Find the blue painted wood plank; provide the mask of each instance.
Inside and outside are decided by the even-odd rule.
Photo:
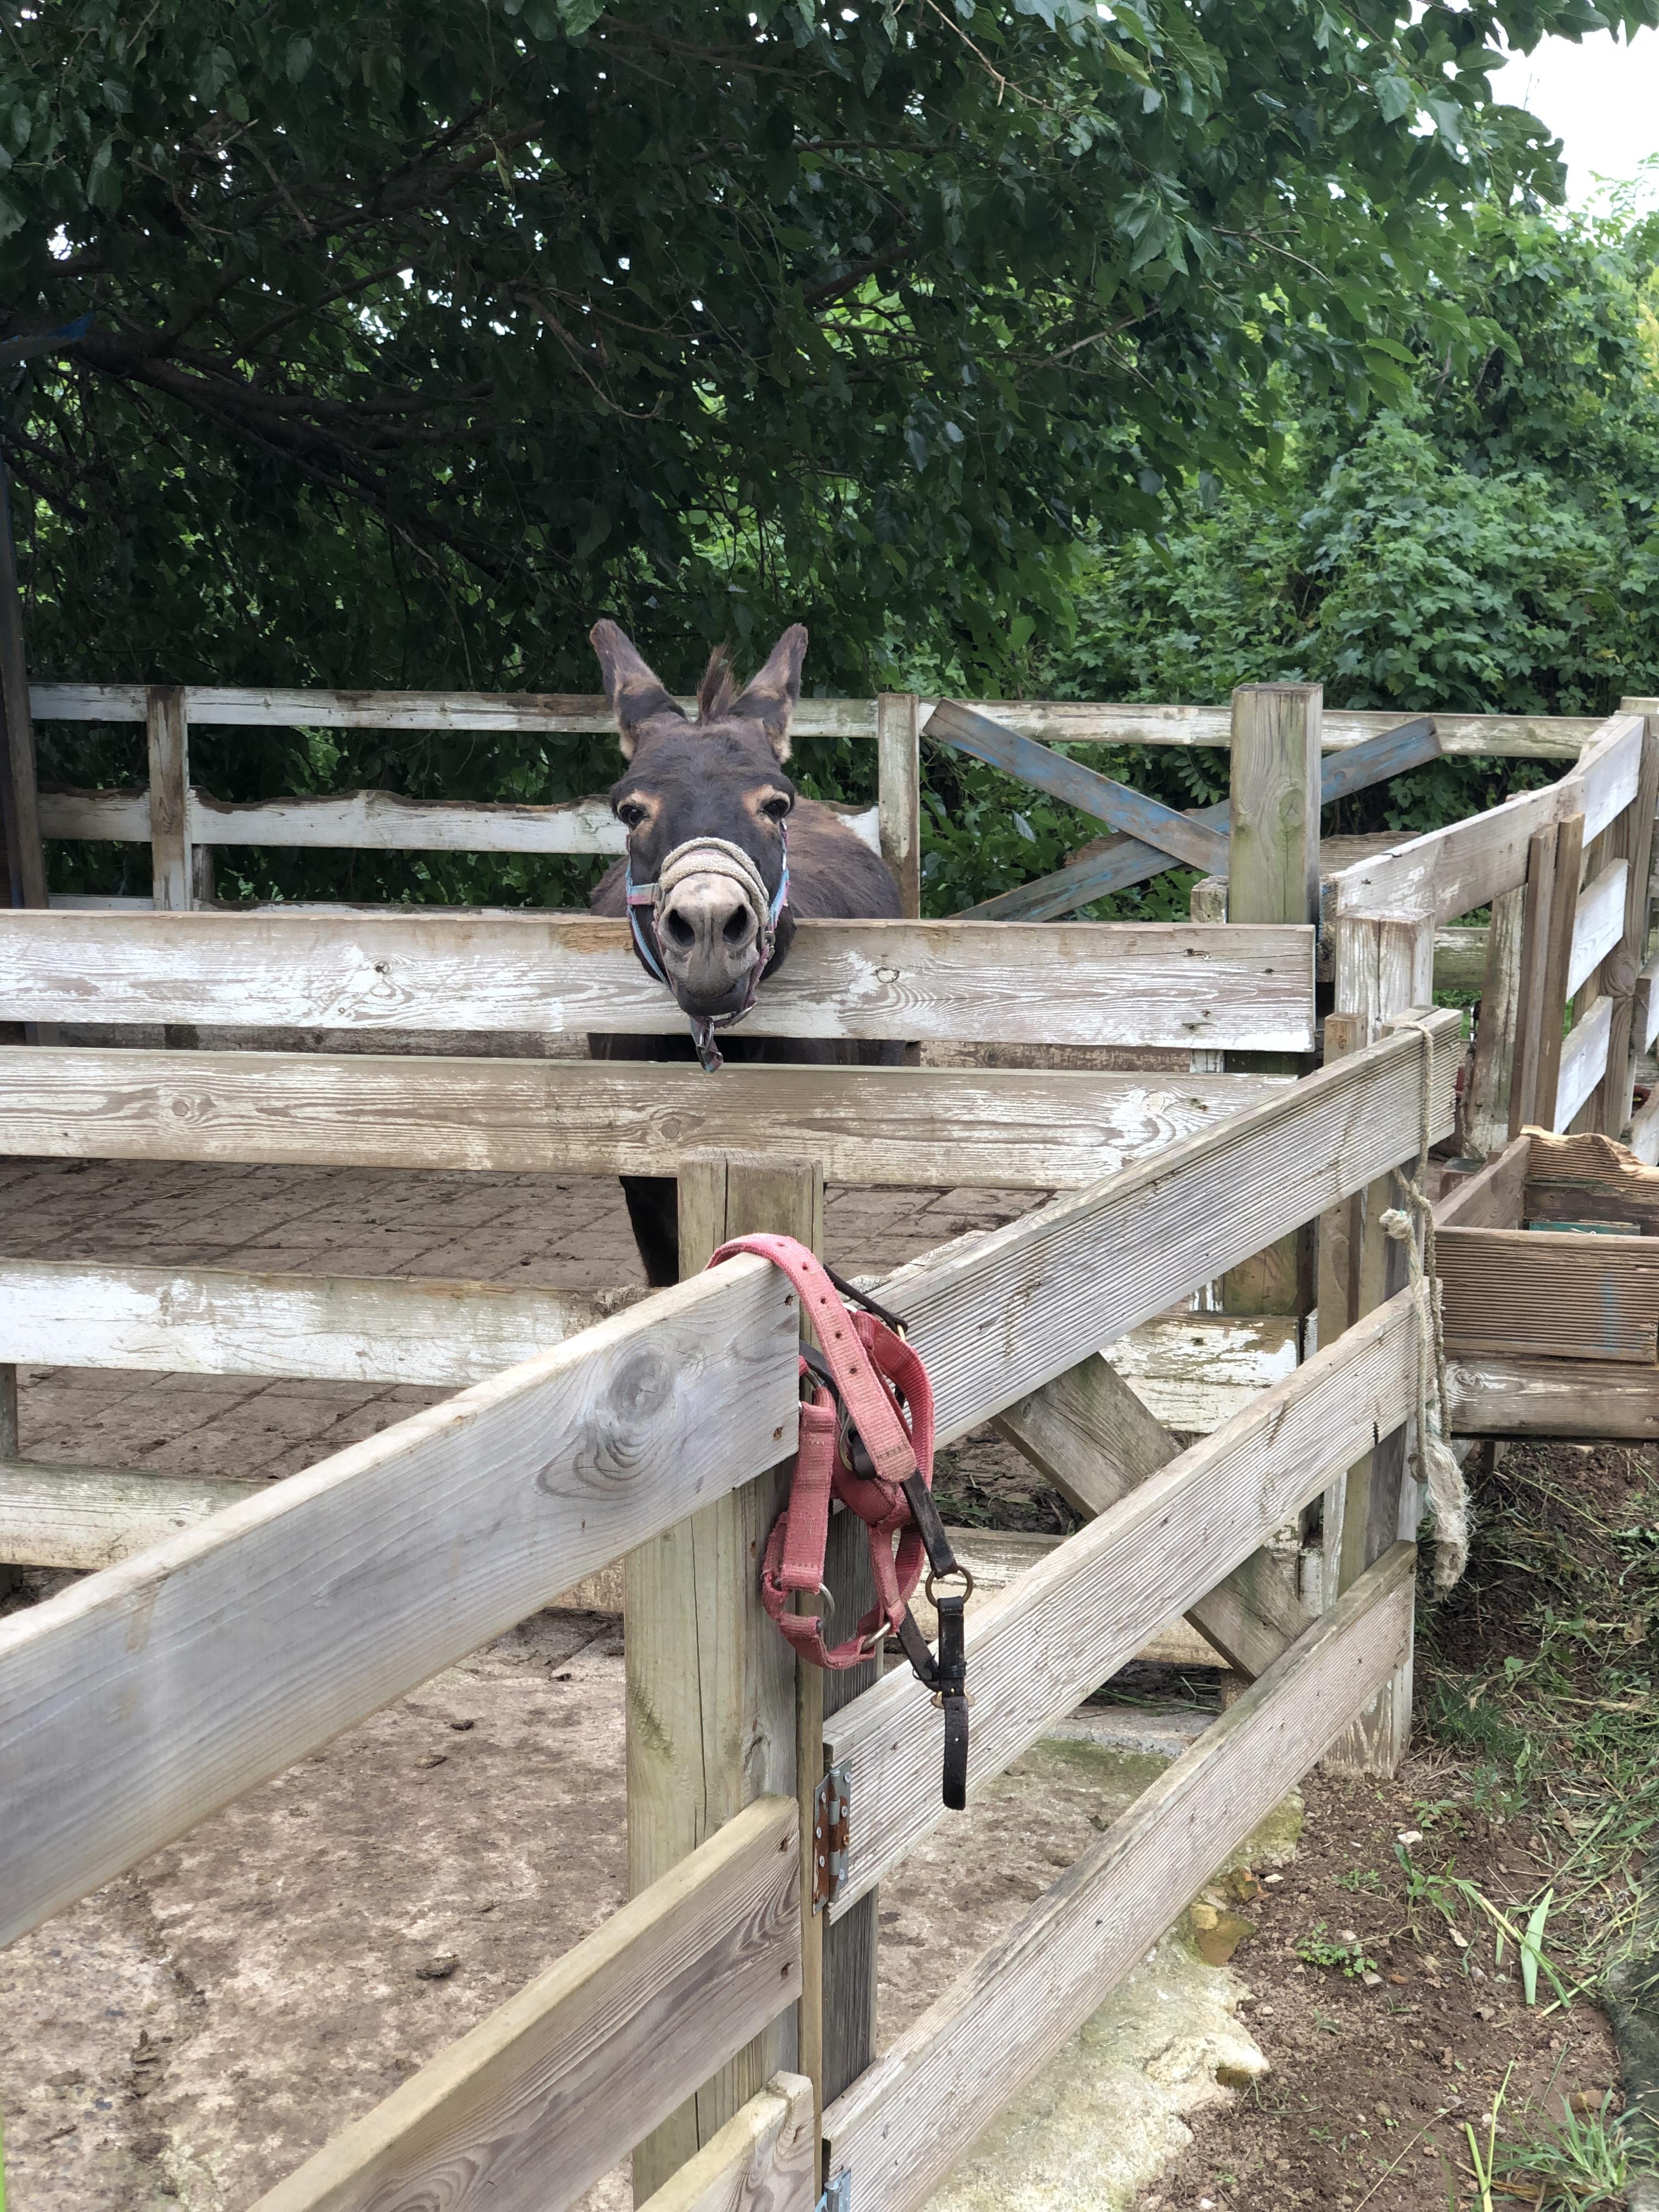
[[[1089,857],[963,911],[958,919],[1044,921],[1060,918],[1103,896],[1151,878],[1172,866],[1167,853],[1129,836],[1109,839]],[[1322,763],[1322,805],[1328,805],[1441,757],[1432,718],[1424,716],[1325,757]],[[1225,802],[1191,811],[1185,818],[1224,837],[1230,826],[1230,805]],[[1225,860],[1212,872],[1225,873]]]
[[[1111,825],[1181,862],[1209,871],[1224,869],[1227,863],[1227,840],[1188,815],[1169,807],[954,702],[939,704],[926,726],[926,736],[949,744]]]

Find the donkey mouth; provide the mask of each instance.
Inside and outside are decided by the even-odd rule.
[[[678,978],[671,977],[671,988],[681,1010],[693,1020],[711,1020],[735,1015],[743,1010],[748,994],[750,975],[746,973],[721,990],[696,989]]]

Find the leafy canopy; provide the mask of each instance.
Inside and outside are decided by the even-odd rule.
[[[787,614],[814,627],[814,681],[865,690],[897,647],[943,653],[989,684],[1036,631],[1068,630],[1078,542],[1156,519],[1161,490],[1186,475],[1235,478],[1267,449],[1257,399],[1267,370],[1355,414],[1406,395],[1417,340],[1460,363],[1482,342],[1455,289],[1438,283],[1476,191],[1548,191],[1559,173],[1540,126],[1489,96],[1498,43],[1659,19],[1659,0],[1498,0],[1413,12],[1393,0],[922,0],[730,8],[706,0],[40,0],[6,13],[0,62],[0,336],[95,317],[92,331],[15,399],[4,432],[10,465],[33,501],[33,657],[42,672],[194,679],[588,686],[585,629],[602,608],[635,623],[680,676],[714,635],[745,641]]]

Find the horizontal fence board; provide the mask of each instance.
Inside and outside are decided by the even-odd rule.
[[[547,805],[421,800],[378,790],[231,804],[192,790],[186,816],[191,841],[202,845],[616,855],[626,850],[626,832],[604,799],[586,798]]]
[[[947,1443],[1386,1172],[1417,1154],[1425,1052],[1415,1030],[1390,1037],[1303,1079],[1293,1090],[1083,1192],[1058,1198],[995,1231],[966,1236],[898,1269],[874,1287],[904,1318],[933,1379],[939,1442]],[[1461,1018],[1453,1009],[1427,1017],[1435,1045],[1431,1127],[1434,1140],[1449,1133]]]
[[[96,842],[112,841],[148,842],[151,835],[149,795],[145,790],[56,790],[42,789],[38,797],[39,818],[42,837]]]
[[[0,917],[0,1011],[6,1018],[48,1021],[488,1032],[684,1034],[686,1020],[665,988],[641,967],[624,921],[588,916],[427,915],[310,909],[298,914],[14,912]],[[802,922],[785,964],[765,982],[738,1035],[943,1042],[992,1036],[1000,1042],[1307,1051],[1314,1045],[1313,930],[1292,926],[1218,927],[1188,923],[1047,926],[893,921]]]
[[[1534,1437],[1589,1440],[1659,1441],[1659,1369],[1631,1364],[1486,1353],[1448,1359],[1452,1430],[1457,1435],[1497,1438]]]
[[[465,1279],[352,1277],[216,1269],[149,1268],[83,1262],[0,1260],[0,1360],[19,1364],[254,1375],[464,1387],[535,1357],[634,1301],[631,1294],[515,1289]]]
[[[1156,1417],[1169,1428],[1192,1434],[1210,1433],[1243,1408],[1256,1393],[1282,1381],[1296,1369],[1298,1357],[1298,1322],[1294,1316],[1253,1316],[1194,1312],[1148,1322],[1109,1346],[1105,1356]]]
[[[11,1565],[98,1571],[265,1490],[265,1483],[222,1479],[177,1477],[141,1470],[55,1465],[21,1460],[0,1462],[0,1560]]]
[[[287,690],[186,687],[189,713],[198,721],[223,725],[487,730],[535,735],[607,732],[615,726],[603,695],[486,695]],[[1231,739],[1228,706],[980,700],[962,702],[1028,738],[1049,742],[1228,747]],[[1432,717],[1443,751],[1496,757],[1577,758],[1601,726],[1595,718],[1441,714]],[[32,712],[38,720],[144,721],[145,688],[137,684],[36,684],[31,688]],[[876,701],[803,698],[793,722],[797,734],[876,738]],[[1322,733],[1327,751],[1354,745],[1399,726],[1401,712],[1326,710]],[[938,702],[924,698],[920,709],[925,717]]]
[[[1539,791],[1519,794],[1495,808],[1355,864],[1335,879],[1334,894],[1338,913],[1411,918],[1429,915],[1444,923],[1525,883],[1528,840],[1537,830],[1576,811],[1584,812],[1586,843],[1634,799],[1644,725],[1640,717],[1619,715],[1599,726],[1597,741],[1567,777]]]
[[[781,2074],[776,2075],[639,2209],[637,2212],[812,2212],[819,2194],[817,2179],[818,2143],[811,2081],[804,2075]]]
[[[1138,1651],[1165,1623],[1204,1597],[1369,1445],[1401,1425],[1415,1402],[1416,1342],[1413,1306],[1403,1292],[1079,1531],[1006,1590],[968,1612],[968,1681],[974,1696],[968,1763],[970,1790],[998,1773]],[[852,1814],[847,1872],[831,1915],[838,1919],[939,1820],[939,1717],[929,1692],[908,1673],[895,1671],[825,1723],[827,1759],[846,1765]]]
[[[258,2203],[253,2212],[404,2212],[440,2205],[453,2212],[562,2212],[801,1992],[799,1810],[793,1798],[761,1796],[520,1992],[439,2054]]]
[[[795,1426],[798,1314],[776,1270],[747,1257],[658,1295],[548,1353],[408,1419],[0,1624],[0,1943],[21,1933],[559,1595],[589,1573],[763,1470]]]
[[[1085,1856],[824,2113],[828,2172],[851,2170],[856,2212],[913,2212],[1024,2083],[1104,2001],[1115,1983],[1146,1952],[1204,1882],[1297,1782],[1411,1651],[1413,1552],[1405,1544],[1393,1549],[1142,1795]]]
[[[863,1185],[1077,1188],[1291,1089],[1290,1078],[1188,1073],[1167,1078],[1076,1072],[732,1066],[713,1079],[688,1064],[9,1047],[0,1048],[0,1155],[579,1173],[670,1175],[691,1150],[737,1150],[821,1160],[827,1180]]]
[[[1659,1358],[1659,1238],[1500,1229],[1441,1227],[1437,1238],[1437,1269],[1443,1293],[1447,1356],[1480,1352],[1654,1364]]]
[[[1623,933],[1625,902],[1630,869],[1628,859],[1620,859],[1607,866],[1578,896],[1566,979],[1568,995],[1575,994],[1619,941]]]
[[[1597,1000],[1568,1033],[1562,1045],[1553,1124],[1554,1132],[1565,1131],[1606,1073],[1613,1002],[1609,997]]]

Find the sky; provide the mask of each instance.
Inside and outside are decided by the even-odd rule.
[[[1621,181],[1634,179],[1644,156],[1659,151],[1659,30],[1642,29],[1627,46],[1607,32],[1592,34],[1577,45],[1556,38],[1543,40],[1530,55],[1515,55],[1492,79],[1495,97],[1505,103],[1527,107],[1563,140],[1568,171],[1568,199],[1577,207],[1593,205],[1602,197],[1596,177]],[[1659,171],[1647,178],[1643,198],[1659,201]]]

